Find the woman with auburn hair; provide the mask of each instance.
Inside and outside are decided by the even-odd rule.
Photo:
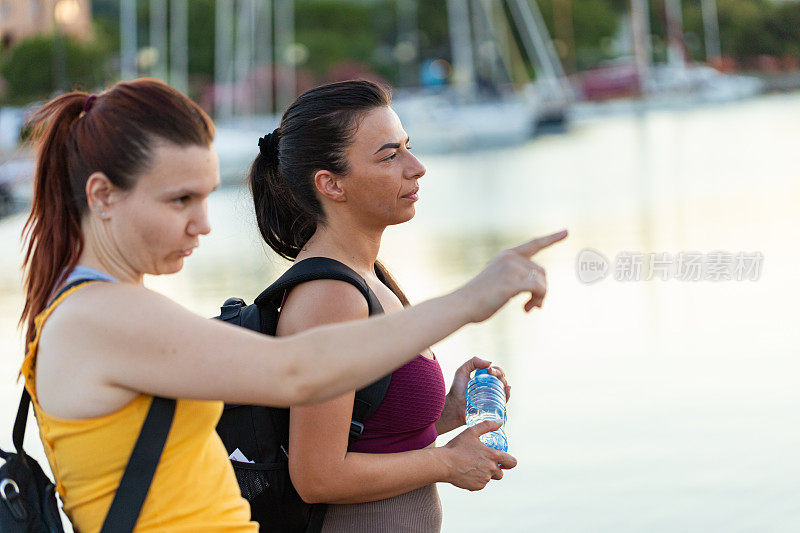
[[[259,226],[266,243],[279,254],[298,263],[311,258],[322,257],[338,261],[364,280],[388,317],[409,308],[409,301],[378,258],[382,235],[387,227],[412,219],[424,167],[411,152],[409,137],[390,105],[390,96],[384,89],[369,81],[348,81],[319,87],[303,94],[286,110],[278,129],[259,140],[260,154],[254,159],[249,178]],[[446,482],[475,491],[484,487],[490,478],[501,479],[501,469],[490,476],[469,469],[482,461],[482,454],[496,452],[481,444],[478,434],[469,428],[441,449],[434,446],[436,436],[465,425],[465,387],[472,370],[489,367],[490,363],[475,357],[459,367],[448,395],[438,361],[426,346],[409,362],[393,372],[383,402],[365,423],[359,440],[349,440],[355,390],[318,404],[290,409],[289,466],[293,484],[300,495],[308,503],[328,503],[322,532],[385,531],[440,531],[442,511],[435,482]],[[366,318],[369,304],[356,287],[341,281],[324,279],[305,282],[286,292],[277,331],[279,335],[290,335],[319,325]],[[547,288],[543,268],[523,259],[520,274],[537,285],[524,310],[541,305]],[[565,231],[541,239],[543,247],[565,238]],[[375,354],[367,349],[361,364],[367,364]],[[491,366],[490,371],[506,382],[501,369]]]
[[[201,317],[143,286],[143,275],[176,273],[209,229],[205,199],[219,184],[217,156],[212,146],[214,126],[194,103],[159,81],[145,79],[116,85],[97,96],[74,91],[48,102],[32,117],[38,145],[32,210],[24,232],[27,242],[24,266],[26,297],[22,318],[28,343],[22,373],[36,413],[40,434],[66,513],[78,530],[87,533],[99,530],[113,498],[145,416],[155,396],[178,399],[170,432],[136,525],[138,531],[255,531],[225,450],[214,429],[225,402],[285,406],[319,402],[364,385],[411,359],[415,354],[468,323],[487,319],[515,294],[530,291],[535,302],[544,296],[544,286],[526,274],[536,267],[527,259],[544,244],[537,240],[499,254],[478,276],[456,291],[398,313],[276,339]],[[487,456],[477,467],[486,476],[497,475],[499,464],[513,461],[500,453]],[[65,291],[52,301],[53,297],[76,280],[92,281]]]

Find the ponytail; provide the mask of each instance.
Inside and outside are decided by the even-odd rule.
[[[67,149],[71,130],[75,122],[80,116],[89,95],[81,92],[74,92],[62,96],[44,105],[31,119],[34,137],[39,140],[39,154],[35,170],[34,191],[31,212],[23,228],[23,238],[25,254],[23,262],[24,284],[27,295],[20,322],[26,326],[25,334],[26,344],[32,341],[34,336],[34,317],[42,311],[64,272],[71,270],[76,265],[82,249],[83,241],[80,226],[81,210],[69,179]]]
[[[277,153],[260,153],[253,162],[248,175],[248,182],[253,198],[257,221],[260,233],[267,244],[284,259],[294,260],[316,230],[317,224],[317,217],[301,207],[281,173]]]

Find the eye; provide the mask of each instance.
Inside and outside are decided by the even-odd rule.
[[[382,160],[384,161],[390,161],[394,160],[397,156],[397,152],[395,152]]]
[[[189,200],[192,198],[188,195],[185,195],[178,197],[171,200],[171,203],[176,204],[174,205],[182,206],[189,202]]]

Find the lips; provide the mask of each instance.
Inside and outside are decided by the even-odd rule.
[[[401,198],[403,198],[415,201],[418,199],[418,195],[419,187],[416,187],[408,193],[402,196]]]
[[[182,250],[181,253],[184,257],[187,257],[192,254],[193,250],[197,247],[196,246],[192,246],[192,247]]]

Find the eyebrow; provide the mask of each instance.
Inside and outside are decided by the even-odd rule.
[[[204,194],[194,189],[183,188],[169,193],[170,196],[178,197],[189,196],[201,196]],[[218,181],[211,191],[212,192],[216,191],[220,187],[221,183]]]
[[[374,155],[380,152],[385,149],[390,148],[397,149],[402,145],[399,143],[386,143],[377,150],[376,151],[373,155]],[[407,136],[404,144],[408,144],[411,138]]]

